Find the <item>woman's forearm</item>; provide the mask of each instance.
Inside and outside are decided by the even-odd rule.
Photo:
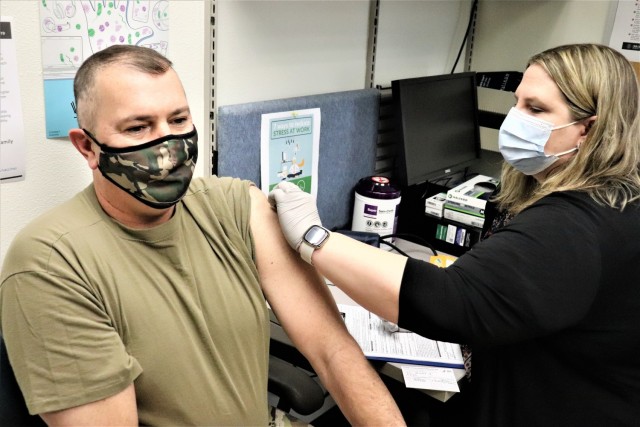
[[[406,261],[405,257],[381,250],[338,233],[333,233],[323,247],[315,251],[312,256],[312,263],[320,273],[362,306],[372,312],[392,322],[397,322],[399,305],[399,292]]]

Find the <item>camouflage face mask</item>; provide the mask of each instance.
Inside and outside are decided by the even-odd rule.
[[[193,131],[180,135],[168,135],[146,143],[132,147],[116,148],[101,144],[88,130],[82,129],[101,149],[98,168],[104,177],[146,205],[159,209],[173,206],[183,197],[191,181],[197,158],[197,132],[194,126]]]

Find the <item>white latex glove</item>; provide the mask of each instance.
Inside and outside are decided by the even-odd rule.
[[[303,191],[296,185],[290,182],[285,181],[278,184],[268,195],[269,203],[276,209],[283,234],[290,245],[297,251],[301,245],[304,234],[312,225],[322,225],[317,209],[315,197],[310,194]]]

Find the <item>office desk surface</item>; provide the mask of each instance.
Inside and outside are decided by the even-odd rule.
[[[430,250],[422,246],[403,240],[397,240],[396,245],[402,250],[406,252],[409,256],[425,260],[432,254]],[[381,365],[377,370],[382,374],[401,382],[404,382],[402,370],[403,364],[394,362],[388,362]],[[283,329],[278,325],[277,320],[270,310],[271,321],[271,338],[281,343],[292,344]],[[335,285],[328,283],[328,286],[337,304],[359,305]],[[442,391],[438,390],[420,390],[430,396],[444,402],[454,395],[455,392]],[[463,378],[465,373],[464,369],[453,369],[455,377],[459,381]],[[424,368],[429,370],[429,367]]]

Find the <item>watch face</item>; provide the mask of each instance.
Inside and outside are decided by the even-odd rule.
[[[304,236],[304,240],[313,246],[318,246],[329,236],[326,230],[318,226],[313,226],[306,232]]]

